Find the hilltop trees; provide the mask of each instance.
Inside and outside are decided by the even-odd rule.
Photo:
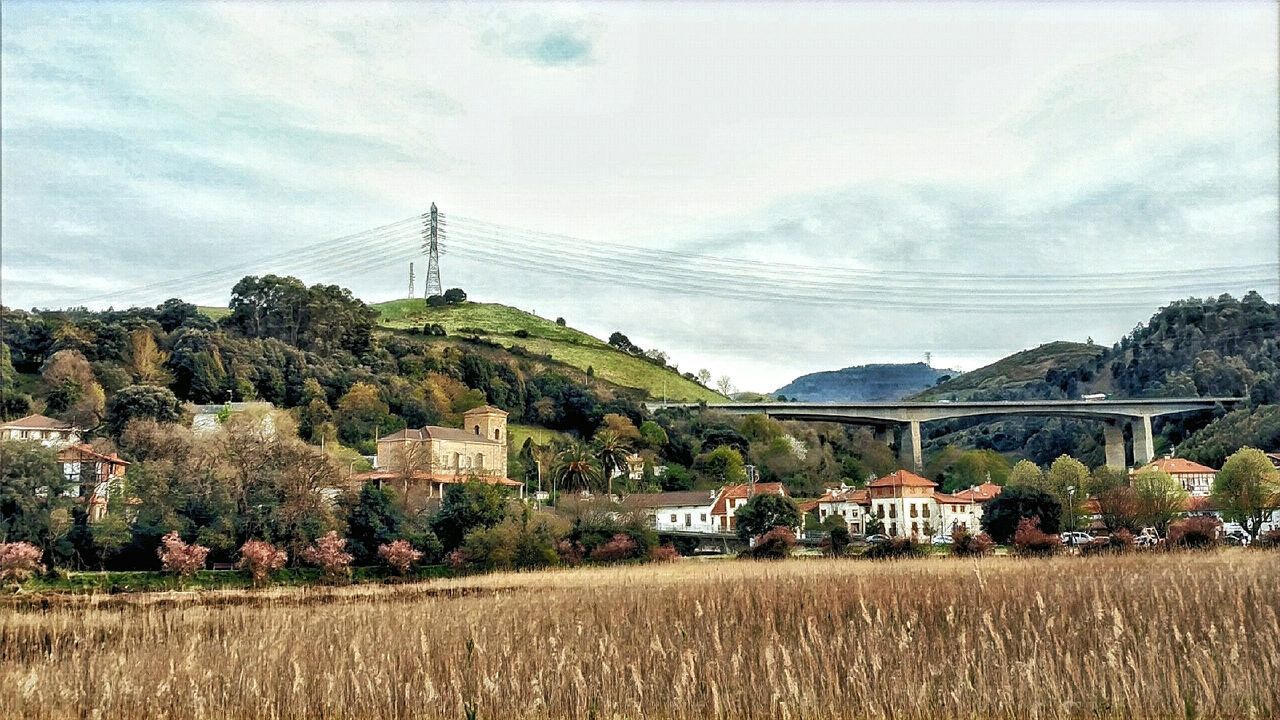
[[[224,323],[251,338],[274,338],[303,349],[318,352],[344,351],[358,354],[368,349],[372,332],[377,316],[375,311],[353,296],[349,290],[333,285],[315,285],[308,288],[298,278],[267,275],[245,277],[233,287],[230,305],[231,313]]]
[[[1280,473],[1262,451],[1252,448],[1243,448],[1229,457],[1214,481],[1212,495],[1215,505],[1222,510],[1228,520],[1239,522],[1255,540],[1269,511],[1280,506]]]
[[[119,437],[128,423],[134,420],[149,419],[164,423],[176,422],[181,416],[182,412],[178,399],[168,388],[154,385],[131,385],[117,392],[108,404],[107,409],[106,423],[112,436]]]

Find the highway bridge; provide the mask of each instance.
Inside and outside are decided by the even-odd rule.
[[[808,402],[774,402],[699,404],[687,403],[647,403],[651,410],[674,408],[706,409],[737,415],[762,414],[781,420],[846,423],[872,427],[880,440],[890,443],[890,432],[903,432],[899,445],[901,457],[919,471],[923,469],[921,425],[925,422],[959,418],[1014,415],[1071,417],[1096,419],[1103,424],[1107,465],[1119,469],[1126,468],[1125,426],[1131,427],[1134,464],[1144,464],[1154,457],[1152,418],[1163,416],[1227,408],[1244,400],[1236,397],[1210,397],[1206,398],[1188,398],[1014,401],[818,403]]]

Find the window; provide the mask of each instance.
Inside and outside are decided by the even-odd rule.
[[[476,435],[480,435],[480,429],[479,425],[475,425],[477,426],[474,426],[474,434]]]
[[[700,521],[704,524],[707,520],[707,516],[704,512],[700,517]]]
[[[500,429],[495,428],[494,431],[494,439],[499,441],[500,437]]]
[[[927,504],[923,506],[923,517],[927,518],[930,517],[930,509],[928,505]]]
[[[671,514],[670,517],[670,522],[673,524],[677,523],[677,514]]]
[[[889,505],[889,518],[896,518],[896,505]]]
[[[687,527],[691,526],[691,522],[692,514],[690,513],[686,513],[685,516],[685,526]]]
[[[883,505],[877,506],[877,516],[882,520],[885,516],[885,510]]]
[[[463,468],[462,467],[462,457],[461,453],[454,453],[454,466],[459,469]]]
[[[909,506],[909,515],[913,518],[918,517],[918,510],[916,504],[912,503]]]
[[[484,458],[483,454],[477,454],[475,459],[476,467],[482,469],[484,468]]]

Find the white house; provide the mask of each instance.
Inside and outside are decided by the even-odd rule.
[[[270,412],[276,408],[272,403],[264,401],[248,401],[244,402],[230,402],[222,404],[193,405],[188,408],[192,411],[191,429],[197,434],[210,434],[216,432],[224,420],[232,414],[251,412],[258,414],[265,429],[270,433],[274,433],[275,423]]]
[[[736,531],[736,524],[734,516],[737,510],[747,503],[748,499],[754,494],[776,494],[789,498],[789,494],[781,483],[755,483],[724,486],[720,491],[711,510],[712,520],[717,532],[729,533]]]
[[[38,414],[33,414],[16,420],[0,424],[0,440],[19,440],[37,442],[44,446],[58,449],[82,443],[82,430],[66,422]]]
[[[869,490],[851,487],[842,484],[839,488],[828,489],[816,502],[815,507],[819,521],[823,521],[832,516],[839,516],[844,520],[849,532],[856,534],[866,534],[866,520],[870,507]]]
[[[674,491],[657,493],[640,493],[627,496],[623,501],[624,507],[648,514],[655,529],[662,531],[681,531],[705,533],[716,532],[712,511],[717,495],[716,491]]]

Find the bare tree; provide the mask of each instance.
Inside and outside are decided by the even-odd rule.
[[[726,375],[717,379],[716,386],[720,393],[728,398],[735,390],[732,380]]]

